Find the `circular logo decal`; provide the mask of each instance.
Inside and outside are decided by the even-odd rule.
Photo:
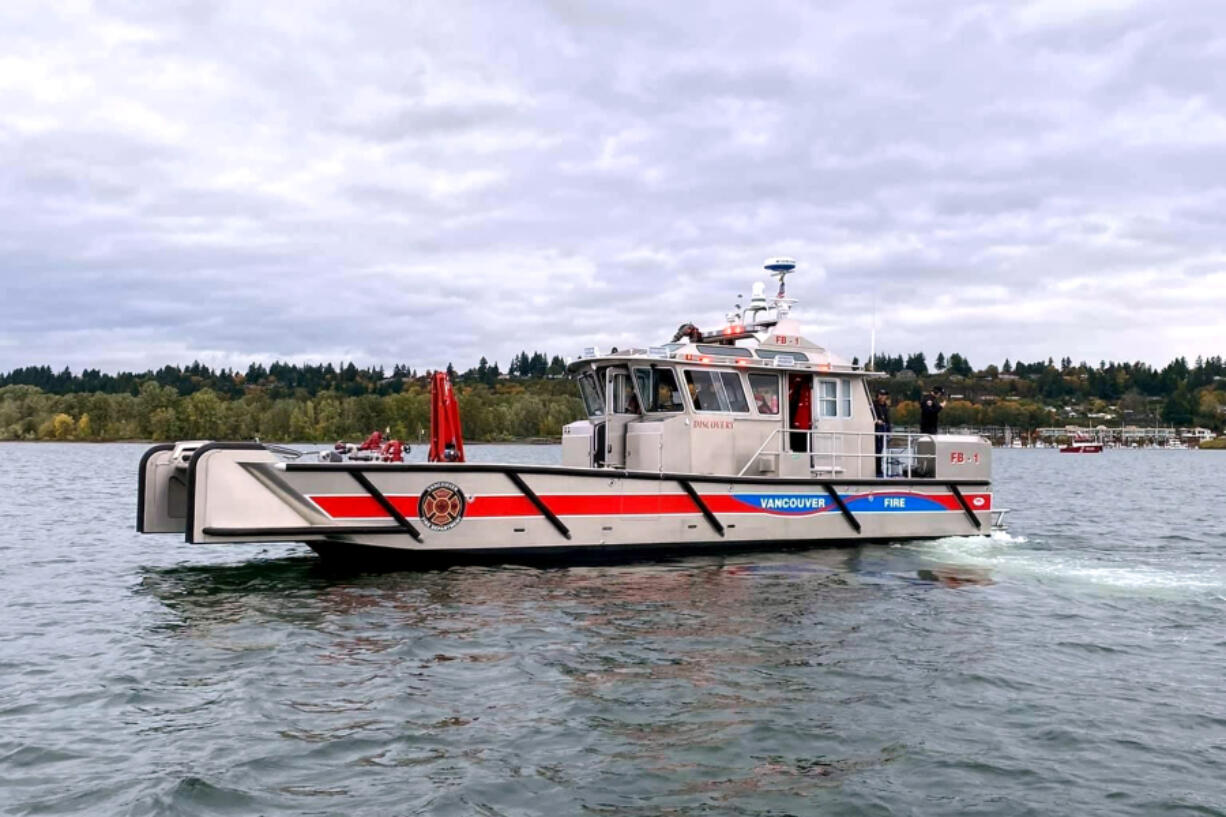
[[[441,481],[429,485],[421,494],[418,506],[419,519],[429,528],[435,531],[446,531],[456,526],[462,519],[465,511],[466,501],[460,488],[453,483]]]

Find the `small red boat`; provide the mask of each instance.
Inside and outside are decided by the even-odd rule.
[[[1103,449],[1102,443],[1095,439],[1086,435],[1076,435],[1070,443],[1059,448],[1060,453],[1101,453]]]

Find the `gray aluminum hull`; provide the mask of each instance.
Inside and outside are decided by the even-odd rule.
[[[988,480],[892,479],[847,480],[669,474],[583,468],[481,464],[286,463],[258,444],[210,443],[196,450],[186,467],[169,462],[170,446],[154,446],[141,461],[138,529],[144,532],[182,532],[191,543],[300,541],[329,556],[388,554],[447,560],[630,554],[814,546],[985,534],[991,528],[992,502]]]

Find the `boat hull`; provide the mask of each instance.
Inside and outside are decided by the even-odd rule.
[[[527,557],[617,557],[664,551],[681,552],[828,545],[983,534],[991,528],[992,498],[987,480],[893,479],[841,480],[714,476],[563,467],[475,464],[285,463],[258,445],[212,443],[197,450],[187,469],[187,496],[180,530],[193,543],[302,541],[326,556],[387,554],[445,560],[500,559]],[[142,513],[148,514],[157,490],[142,471]],[[142,518],[144,530],[166,531],[169,522]]]

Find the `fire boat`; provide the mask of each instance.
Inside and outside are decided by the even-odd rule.
[[[588,416],[563,428],[560,466],[466,462],[455,394],[442,372],[432,380],[431,445],[427,463],[370,460],[310,461],[292,449],[255,442],[195,442],[155,445],[139,461],[137,530],[143,533],[179,533],[191,544],[302,541],[324,557],[400,556],[411,562],[566,558],[666,551],[677,553],[874,543],[986,534],[1002,520],[1004,510],[994,509],[990,484],[991,444],[981,436],[875,433],[869,383],[878,375],[803,337],[786,284],[797,262],[775,257],[764,268],[778,283],[777,294],[768,298],[765,283],[754,283],[748,307],[738,306],[711,332],[685,322],[668,343],[606,352],[590,347],[567,365]]]

